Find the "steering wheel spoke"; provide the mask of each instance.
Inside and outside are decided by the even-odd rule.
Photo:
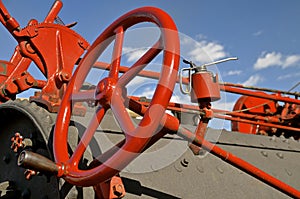
[[[125,87],[133,78],[137,76],[139,72],[143,70],[147,65],[148,64],[163,50],[161,46],[161,41],[159,40],[145,53],[144,53],[142,57],[137,60],[132,66],[130,70],[122,75],[119,80],[118,83],[119,86],[121,86]]]
[[[96,91],[93,89],[91,90],[87,90],[75,92],[73,92],[71,98],[73,102],[77,102],[92,101],[96,101],[95,95]]]
[[[79,144],[78,145],[74,151],[68,162],[68,165],[78,165],[81,158],[82,158],[83,154],[86,150],[87,147],[92,139],[104,116],[106,112],[106,109],[102,107],[103,108],[98,109],[92,118],[88,126],[80,140]]]
[[[112,97],[111,108],[116,119],[120,127],[125,134],[126,135],[134,133],[135,127],[128,112],[128,111],[125,106],[123,100],[121,100],[122,97],[118,95],[115,95]]]
[[[121,60],[122,51],[124,36],[124,31],[123,26],[120,26],[116,28],[115,33],[116,33],[115,37],[115,41],[114,46],[113,53],[112,57],[110,70],[109,77],[116,79],[118,79],[119,71]]]

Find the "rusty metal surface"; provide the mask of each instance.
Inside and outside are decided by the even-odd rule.
[[[33,145],[25,149],[35,152],[51,159],[52,157],[51,141],[50,137],[55,120],[56,115],[49,112],[33,103],[29,103],[28,100],[16,100],[14,101],[9,101],[3,104],[0,104],[0,121],[1,127],[0,140],[1,138],[0,151],[0,198],[12,198],[16,199],[23,198],[87,198],[93,198],[94,194],[92,188],[79,188],[64,182],[62,179],[58,180],[55,176],[48,176],[41,174],[32,177],[30,181],[26,180],[24,175],[25,169],[18,167],[17,163],[18,153],[22,151],[22,148],[16,153],[10,148],[11,144],[11,139],[18,131],[26,139],[30,139]]]
[[[21,102],[22,101],[14,102],[10,101],[5,104],[0,104],[0,112],[1,116],[0,121],[1,129],[0,140],[1,138],[0,153],[1,160],[0,165],[1,172],[0,175],[0,183],[7,182],[10,186],[5,188],[15,193],[12,198],[29,198],[48,197],[53,198],[58,197],[58,182],[54,176],[48,178],[44,175],[37,175],[30,181],[26,181],[24,173],[25,169],[17,167],[17,157],[15,152],[10,147],[11,139],[17,131],[25,138],[30,138],[34,144],[34,146],[29,148],[47,157],[50,157],[45,140],[48,140],[48,135],[38,133],[39,131],[46,132],[51,132],[51,127],[47,129],[52,122],[52,118],[48,117],[43,110],[36,106],[25,101]],[[0,198],[11,197],[11,193],[4,190],[0,190],[2,192]],[[22,150],[21,148],[16,151]]]

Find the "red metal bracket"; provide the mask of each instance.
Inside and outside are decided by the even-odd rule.
[[[101,183],[94,186],[94,188],[96,195],[98,199],[110,199],[123,198],[125,195],[126,194],[124,186],[122,180],[119,176],[113,176],[112,178],[107,181]]]

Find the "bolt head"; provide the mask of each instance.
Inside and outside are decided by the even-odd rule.
[[[114,185],[113,188],[113,193],[118,197],[122,196],[124,193],[124,187],[120,184],[116,184],[118,185]]]

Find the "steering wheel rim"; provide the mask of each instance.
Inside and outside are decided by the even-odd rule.
[[[67,88],[59,110],[56,125],[54,131],[53,151],[56,163],[61,165],[60,175],[70,183],[80,186],[91,186],[107,180],[118,173],[130,163],[144,148],[150,140],[153,134],[158,127],[164,114],[172,94],[176,81],[179,63],[179,39],[176,26],[171,17],[166,13],[158,8],[150,7],[142,7],[134,10],[122,16],[114,22],[97,38],[81,61],[74,74]],[[71,117],[72,109],[72,97],[80,88],[88,73],[97,59],[113,40],[115,40],[115,44],[108,77],[101,80],[98,84],[95,96],[96,100],[101,106],[92,119],[72,156],[69,158],[68,151],[67,141],[68,135],[68,128]],[[161,73],[161,77],[159,80],[150,105],[138,126],[134,127],[124,104],[124,87],[150,62],[158,55],[163,50],[163,61]],[[109,156],[107,160],[100,165],[87,170],[79,170],[78,163],[95,132],[106,112],[110,107],[125,135],[125,139],[107,152],[102,156]],[[150,22],[155,24],[160,28],[161,32],[160,40],[153,45],[130,69],[119,78],[119,71],[124,33],[129,27],[142,22]]]

